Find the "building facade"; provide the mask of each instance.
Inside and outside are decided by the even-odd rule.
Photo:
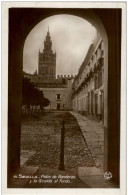
[[[104,44],[102,39],[99,34],[98,34],[93,44],[91,44],[86,56],[78,72],[78,74],[74,80],[73,85],[73,110],[87,116],[89,116],[103,121],[104,119]]]

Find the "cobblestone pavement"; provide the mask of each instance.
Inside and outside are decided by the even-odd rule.
[[[103,124],[100,123],[94,120],[92,120],[79,114],[74,112],[70,112],[76,119],[78,123],[84,138],[90,152],[95,163],[95,166],[101,168],[101,169],[103,168],[104,150],[104,131]]]
[[[76,120],[74,116],[73,116],[68,112],[56,112],[52,113],[47,113],[43,116],[40,116],[36,118],[32,118],[32,116],[29,118],[25,118],[22,120],[21,141],[21,158],[23,158],[24,151],[28,151],[35,155],[30,156],[26,164],[28,166],[37,166],[45,168],[54,168],[58,169],[59,165],[60,145],[60,132],[62,124],[62,120],[64,117],[65,121],[65,160],[64,158],[65,163],[65,167],[66,169],[75,168],[86,166],[90,167],[94,165],[94,162],[91,155],[86,143],[85,142],[83,136]]]

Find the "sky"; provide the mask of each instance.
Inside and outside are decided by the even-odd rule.
[[[96,29],[90,23],[83,19],[82,18],[70,15],[55,15],[57,16],[52,16],[47,18],[36,25],[29,34],[26,39],[24,47],[23,56],[23,70],[29,73],[34,73],[36,69],[37,71],[38,69],[38,58],[39,48],[41,52],[42,50],[43,52],[44,44],[44,40],[46,36],[48,29],[48,25],[49,27],[50,34],[51,36],[53,53],[54,52],[56,51],[57,56],[56,61],[56,75],[76,75],[78,72],[78,70],[84,59],[90,45],[94,40],[96,36]]]

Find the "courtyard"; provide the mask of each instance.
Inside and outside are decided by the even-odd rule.
[[[98,188],[106,188],[111,187],[113,188],[118,187],[110,181],[112,180],[105,180],[104,177],[103,167],[104,147],[104,136],[103,125],[100,123],[74,112],[60,111],[45,112],[43,115],[38,115],[34,116],[30,115],[22,117],[21,130],[21,168],[14,175],[11,181],[10,187],[25,188]],[[62,121],[64,121],[64,170],[59,170],[60,164],[60,157],[61,135]]]
[[[83,167],[83,166],[92,167],[94,164],[92,157],[84,140],[82,133],[75,117],[68,112],[61,111],[59,112],[53,112],[45,113],[45,115],[36,117],[32,116],[25,117],[22,119],[21,134],[21,162],[23,165],[24,159],[28,160],[24,163],[28,166],[39,166],[47,168],[54,168],[58,169],[59,168],[60,150],[60,138],[62,125],[62,121],[64,118],[65,124],[65,128],[64,151],[64,161],[65,169]]]

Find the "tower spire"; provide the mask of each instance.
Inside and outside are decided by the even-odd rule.
[[[48,31],[47,32],[46,39],[44,41],[44,51],[50,52],[52,48],[50,47],[52,47],[52,43],[49,30],[49,25],[48,27]]]
[[[48,78],[55,78],[56,76],[56,54],[53,52],[52,47],[52,41],[50,36],[49,27],[48,25],[48,32],[47,30],[46,38],[44,40],[44,47],[43,52],[38,51],[40,52],[39,55],[38,71],[39,75],[43,76],[45,79],[45,77]]]
[[[49,26],[48,24],[48,28],[47,35],[50,36]]]

